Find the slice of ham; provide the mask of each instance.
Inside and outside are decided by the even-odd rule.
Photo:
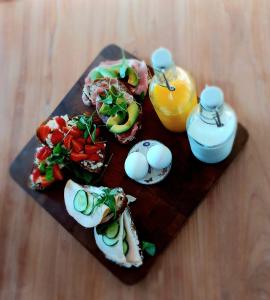
[[[82,95],[82,99],[85,105],[90,106],[92,105],[95,106],[98,98],[101,94],[105,93],[105,90],[109,89],[110,85],[114,84],[118,84],[118,79],[105,78],[103,79],[97,80],[93,82],[87,80],[87,82],[84,86]]]
[[[127,59],[128,66],[134,69],[138,75],[139,79],[139,83],[137,87],[131,87],[130,85],[130,89],[134,94],[138,95],[141,95],[142,93],[146,94],[147,93],[148,85],[148,69],[146,64],[144,61],[140,61],[136,59]],[[99,66],[106,67],[110,67],[114,66],[119,65],[122,63],[122,59],[120,60],[109,60],[101,62]]]
[[[132,126],[132,128],[128,130],[128,131],[121,134],[117,134],[115,135],[119,142],[123,144],[126,144],[130,142],[135,139],[137,133],[140,128],[140,124],[141,123],[137,122]]]

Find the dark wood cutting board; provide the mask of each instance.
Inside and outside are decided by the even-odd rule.
[[[144,263],[141,267],[128,269],[122,268],[107,260],[96,246],[92,229],[85,229],[69,216],[65,208],[63,197],[64,182],[55,185],[47,191],[37,192],[29,189],[27,182],[32,166],[34,153],[38,143],[35,137],[30,140],[13,162],[10,168],[11,177],[44,208],[94,256],[119,279],[128,284],[133,284],[139,281],[146,275],[156,259],[169,244],[183,225],[185,221],[199,204],[228,166],[243,148],[248,138],[247,130],[239,123],[235,144],[231,155],[223,162],[213,165],[205,164],[195,159],[191,152],[186,134],[177,134],[169,132],[163,127],[155,113],[148,97],[146,97],[143,106],[143,113],[142,130],[139,135],[137,141],[145,139],[157,139],[169,147],[173,154],[173,165],[170,173],[164,181],[155,185],[147,186],[141,185],[129,179],[125,174],[123,166],[127,154],[132,145],[120,145],[109,132],[106,137],[109,143],[109,152],[114,154],[100,184],[109,187],[122,187],[126,193],[136,197],[137,201],[131,205],[132,214],[140,239],[155,243],[157,247],[157,253],[155,257],[145,256]],[[110,45],[103,49],[67,94],[52,114],[56,115],[80,113],[91,110],[82,103],[81,96],[85,76],[90,70],[104,60],[121,58],[121,49],[115,45]],[[126,53],[126,57],[134,57],[132,54]]]

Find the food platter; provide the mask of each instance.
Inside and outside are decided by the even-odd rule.
[[[38,142],[35,136],[29,141],[16,158],[10,167],[11,177],[44,208],[94,256],[108,269],[116,275],[119,279],[128,284],[133,284],[139,281],[149,272],[150,268],[163,251],[167,247],[188,218],[220,176],[242,149],[248,138],[248,134],[245,128],[239,123],[233,151],[227,159],[216,165],[208,165],[195,159],[190,150],[186,134],[178,134],[169,132],[163,127],[154,111],[148,96],[146,96],[142,105],[142,128],[133,144],[124,145],[119,143],[110,133],[104,133],[104,138],[107,142],[110,161],[98,185],[110,187],[122,187],[126,193],[136,197],[137,201],[130,206],[131,213],[140,239],[153,242],[156,246],[157,251],[154,257],[145,255],[143,266],[126,269],[107,260],[95,243],[94,232],[81,226],[67,213],[63,198],[65,181],[60,182],[49,189],[41,192],[35,191],[29,188],[28,180],[32,167],[33,158]],[[126,156],[135,143],[144,140],[157,140],[163,143],[173,152],[173,164],[167,177],[159,183],[154,185],[142,185],[128,178],[123,168]],[[109,45],[101,51],[93,62],[82,75],[60,103],[51,116],[70,114],[74,115],[93,110],[90,106],[86,108],[81,100],[82,90],[84,86],[84,80],[89,71],[105,60],[121,59],[121,49],[115,45]],[[134,57],[130,54],[125,52],[127,57]]]

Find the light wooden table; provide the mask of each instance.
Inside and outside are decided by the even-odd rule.
[[[169,299],[270,299],[270,87],[270,2],[266,0],[215,0],[147,1],[143,0],[97,1],[13,0],[0,2],[0,99],[1,103],[0,150],[0,299],[6,299]],[[162,45],[172,50],[176,63],[191,72],[195,77],[199,92],[207,83],[219,85],[224,91],[226,99],[237,111],[239,119],[249,130],[250,139],[246,148],[230,167],[219,182],[158,261],[145,280],[132,287],[125,286],[110,273],[10,179],[8,169],[10,162],[33,134],[35,128],[55,107],[102,47],[112,42],[117,43],[148,62],[151,51]]]

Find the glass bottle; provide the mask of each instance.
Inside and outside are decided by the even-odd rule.
[[[179,67],[175,66],[170,51],[164,48],[160,48],[153,52],[151,59],[154,70],[154,75],[149,87],[149,91],[150,99],[159,118],[163,125],[169,130],[175,132],[182,132],[186,130],[186,121],[191,111],[197,103],[197,98],[194,80],[192,78],[186,71]]]
[[[220,88],[213,86],[206,86],[204,90],[202,91],[199,104],[194,108],[187,121],[187,133],[191,149],[195,157],[204,162],[209,163],[217,163],[223,160],[231,153],[237,129],[237,118],[235,112],[228,104],[224,103],[224,96],[223,92]]]

